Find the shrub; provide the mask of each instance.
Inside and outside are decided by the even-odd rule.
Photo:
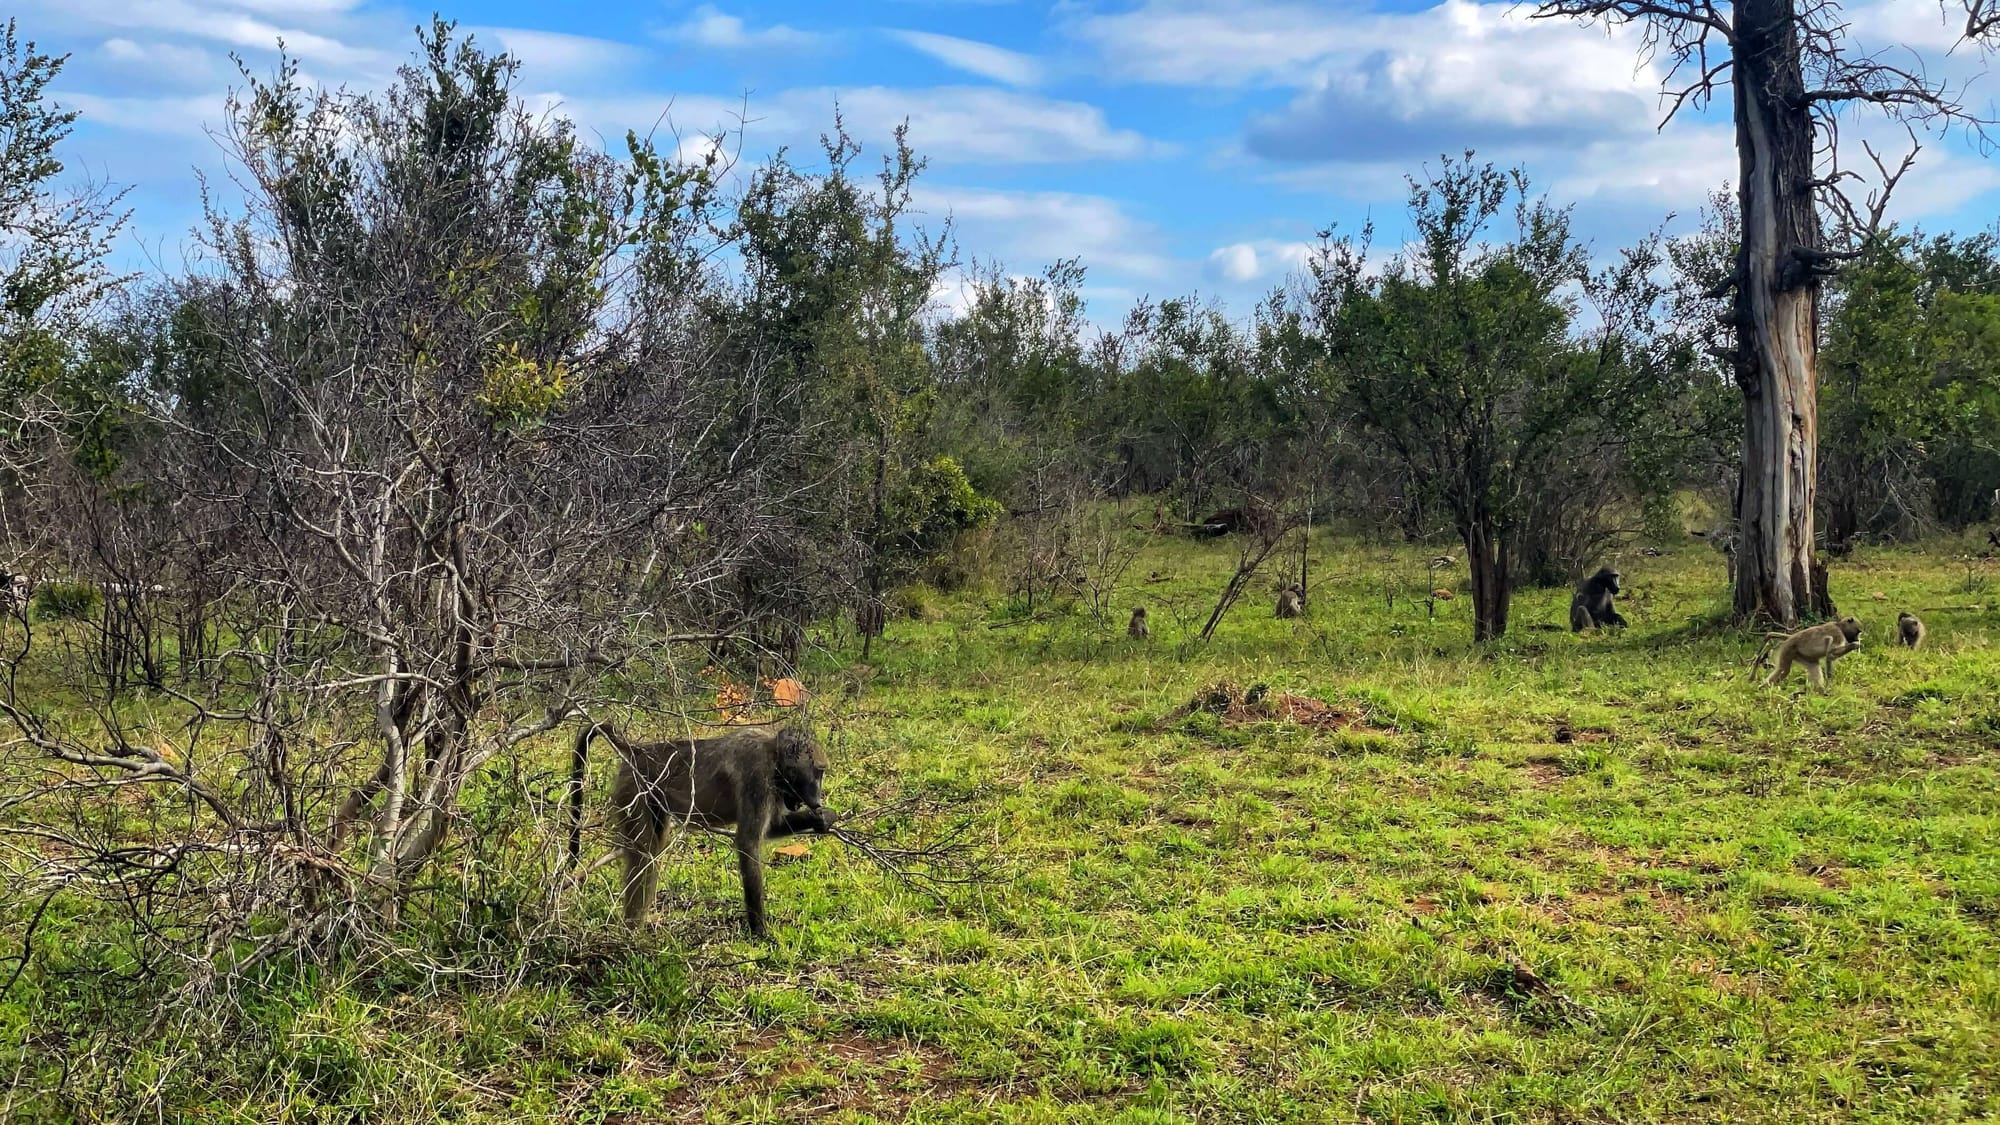
[[[49,582],[43,584],[36,590],[32,606],[35,616],[41,620],[82,620],[94,615],[101,601],[101,595],[94,586],[80,583]]]

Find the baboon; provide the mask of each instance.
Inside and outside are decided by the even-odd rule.
[[[1851,616],[1804,629],[1785,637],[1778,649],[1776,669],[1763,681],[1765,686],[1773,686],[1784,680],[1795,662],[1807,665],[1808,676],[1814,686],[1824,689],[1830,680],[1834,660],[1861,647],[1859,638],[1862,628],[1858,620]],[[1771,635],[1767,640],[1777,639],[1777,635]]]
[[[1926,630],[1920,619],[1912,613],[1902,611],[1898,618],[1898,631],[1901,642],[1907,647],[1913,650],[1918,649],[1925,638]]]
[[[1133,609],[1128,626],[1128,637],[1137,640],[1147,640],[1150,636],[1147,609],[1142,606]]]
[[[864,637],[871,638],[883,636],[885,629],[886,616],[884,605],[880,600],[870,597],[855,609],[855,622],[858,633]]]
[[[1587,629],[1613,625],[1623,627],[1628,623],[1615,609],[1613,597],[1621,593],[1621,573],[1609,567],[1602,567],[1575,590],[1570,611],[1570,623],[1573,633]]]
[[[646,744],[630,740],[607,723],[595,722],[578,733],[573,746],[570,803],[569,864],[574,865],[579,854],[588,744],[594,736],[603,736],[618,752],[619,764],[610,799],[616,852],[622,863],[622,912],[628,922],[644,921],[658,892],[659,860],[674,822],[710,830],[732,826],[749,930],[758,937],[768,937],[764,908],[762,847],[767,839],[805,832],[830,833],[836,815],[821,806],[821,786],[827,758],[809,730],[801,727],[745,728],[707,739],[680,739]]]
[[[1282,619],[1291,619],[1300,617],[1302,613],[1302,590],[1296,585],[1289,585],[1280,590],[1275,609],[1275,617]]]

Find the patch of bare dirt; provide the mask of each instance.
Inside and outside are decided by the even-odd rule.
[[[1548,788],[1560,784],[1565,776],[1556,763],[1544,760],[1534,760],[1524,763],[1520,768],[1522,773],[1538,788]]]
[[[1598,743],[1608,741],[1611,733],[1598,728],[1576,728],[1565,722],[1557,725],[1553,731],[1552,738],[1554,742],[1565,745],[1577,743]]]
[[[623,1125],[703,1121],[706,1102],[719,1096],[732,1102],[760,1096],[777,1102],[784,1120],[803,1120],[845,1113],[861,1113],[893,1120],[902,1119],[920,1098],[942,1099],[973,1085],[954,1076],[955,1059],[940,1049],[902,1040],[881,1039],[854,1032],[832,1034],[809,1044],[788,1043],[777,1030],[764,1030],[741,1041],[707,1073],[694,1077],[656,1113],[605,1119]]]
[[[1231,680],[1222,680],[1202,687],[1190,702],[1176,713],[1176,717],[1202,712],[1214,714],[1233,725],[1261,722],[1284,722],[1319,730],[1342,730],[1373,725],[1362,712],[1339,708],[1318,699],[1287,693],[1274,693],[1262,682],[1245,687]]]

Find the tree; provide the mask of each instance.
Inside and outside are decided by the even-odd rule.
[[[1734,295],[1726,315],[1735,332],[1728,361],[1743,398],[1743,447],[1737,493],[1738,555],[1734,601],[1736,614],[1791,625],[1816,599],[1811,580],[1818,442],[1816,362],[1821,285],[1856,248],[1829,248],[1820,211],[1824,204],[1851,241],[1879,225],[1887,193],[1911,164],[1906,159],[1893,171],[1869,150],[1881,175],[1880,189],[1860,206],[1843,192],[1846,181],[1860,178],[1838,164],[1836,117],[1850,102],[1874,103],[1901,117],[1925,121],[1965,117],[1946,89],[1913,70],[1852,52],[1838,5],[1820,0],[1739,0],[1720,7],[1711,0],[1542,0],[1534,15],[1644,26],[1648,53],[1664,47],[1671,60],[1669,119],[1685,105],[1705,106],[1726,80],[1734,103],[1740,232],[1733,269],[1712,292],[1715,297]],[[1978,40],[1994,31],[1985,0],[1968,0],[1967,37]]]
[[[907,531],[893,525],[890,508],[913,474],[923,473],[933,387],[923,319],[941,275],[951,264],[948,229],[933,237],[905,228],[914,180],[924,167],[899,127],[873,189],[852,168],[861,151],[836,113],[834,131],[822,137],[826,171],[808,174],[781,152],[751,179],[731,231],[744,262],[746,279],[737,300],[716,312],[738,339],[770,352],[773,400],[759,407],[815,434],[812,442],[797,448],[799,478],[819,482],[795,541],[827,562],[824,580],[812,585],[848,596],[864,637],[864,654],[881,631],[884,593],[896,579],[896,558]],[[812,607],[808,588],[779,610],[800,619]]]
[[[66,642],[23,621],[0,662],[0,714],[11,724],[0,801],[102,894],[148,901],[147,935],[188,935],[161,948],[206,974],[225,949],[254,960],[285,948],[331,948],[361,925],[387,925],[440,889],[455,917],[466,896],[524,898],[559,886],[535,834],[532,738],[674,666],[678,645],[712,638],[676,632],[815,482],[763,474],[797,430],[729,425],[739,400],[758,397],[767,367],[754,347],[723,355],[699,310],[712,168],[668,164],[635,138],[621,160],[582,145],[569,122],[532,113],[509,93],[515,65],[437,22],[423,32],[420,56],[383,95],[306,89],[289,63],[233,100],[228,138],[245,190],[244,211],[211,214],[205,273],[177,284],[120,370],[145,450],[81,473],[74,435],[11,412],[3,435],[24,508],[59,536],[71,572],[110,587],[143,625],[169,606],[212,605],[226,639],[160,706],[100,708],[96,732],[50,718],[38,698],[49,675],[74,690],[91,671],[47,654]],[[76,799],[130,784],[170,787],[187,799],[135,829],[111,802]],[[33,659],[33,695],[15,677]],[[132,581],[130,560],[160,568]]]
[[[72,131],[78,114],[47,101],[47,87],[59,75],[68,57],[39,54],[33,42],[21,43],[11,18],[0,30],[0,393],[11,403],[26,391],[56,381],[74,357],[72,343],[85,328],[88,313],[122,281],[105,264],[110,246],[125,224],[121,193],[89,184],[65,193],[54,185],[65,169],[57,149]]]
[[[1534,524],[1569,504],[1592,503],[1609,482],[1578,477],[1575,469],[1629,438],[1609,421],[1623,417],[1638,425],[1670,359],[1650,329],[1662,292],[1649,278],[1662,262],[1657,238],[1626,252],[1614,266],[1592,275],[1583,247],[1571,238],[1567,212],[1531,196],[1524,176],[1473,163],[1468,156],[1411,185],[1409,213],[1417,234],[1413,247],[1376,271],[1369,268],[1367,240],[1328,239],[1309,263],[1315,286],[1313,315],[1342,405],[1404,470],[1415,487],[1441,499],[1464,546],[1473,587],[1475,641],[1494,640],[1506,632],[1515,568],[1513,554]],[[1602,324],[1594,341],[1572,340],[1575,285],[1596,305]],[[1499,237],[1509,214],[1512,237]]]

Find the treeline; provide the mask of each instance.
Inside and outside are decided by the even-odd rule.
[[[46,207],[56,144],[73,122],[38,97],[60,64],[9,43],[16,115],[40,125],[6,171],[22,253],[9,280],[6,381],[15,406],[60,404],[82,476],[161,499],[174,488],[127,479],[176,462],[149,444],[238,424],[229,407],[267,398],[270,385],[336,362],[384,371],[384,395],[441,394],[468,442],[550,448],[593,409],[679,441],[676,484],[698,490],[709,507],[735,494],[732,518],[699,520],[727,581],[699,581],[673,618],[692,628],[750,633],[790,654],[803,624],[838,611],[874,633],[885,594],[998,509],[1029,517],[1102,495],[1156,497],[1170,526],[1245,507],[1464,545],[1474,568],[1481,637],[1504,632],[1506,594],[1516,584],[1572,581],[1619,535],[1672,528],[1676,493],[1729,490],[1741,406],[1713,352],[1724,307],[1708,296],[1733,246],[1725,196],[1706,231],[1668,244],[1654,237],[1601,265],[1518,173],[1453,159],[1412,183],[1405,246],[1325,234],[1303,273],[1241,320],[1196,297],[1143,301],[1108,333],[1085,320],[1081,261],[1016,278],[993,266],[967,271],[960,308],[943,311],[935,297],[961,266],[947,225],[909,211],[922,161],[900,142],[876,170],[838,123],[809,168],[786,152],[738,178],[718,160],[680,167],[635,137],[622,158],[579,147],[566,122],[528,121],[507,93],[513,66],[436,26],[400,88],[379,98],[335,97],[246,75],[228,130],[251,195],[242,214],[211,214],[198,266],[181,278],[133,278],[118,296],[101,268],[118,216],[103,196]],[[1992,349],[1995,239],[1885,233],[1846,274],[1829,302],[1823,370],[1824,520],[1830,538],[1910,537],[1989,519],[2000,478]],[[139,563],[78,557],[67,544],[63,565],[136,580]],[[17,509],[16,530],[76,523]],[[365,140],[341,134],[348,118],[368,123]]]

